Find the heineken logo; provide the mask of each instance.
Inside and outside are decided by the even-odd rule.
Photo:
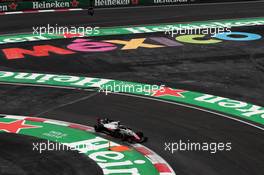
[[[233,109],[245,117],[252,117],[257,116],[262,118],[263,120],[264,118],[264,108],[256,105],[248,104],[248,103],[230,99],[222,97],[215,96],[206,94],[194,99],[197,100],[195,101],[206,103],[209,105],[216,105],[216,107],[222,107],[228,109]]]
[[[17,4],[13,2],[14,3],[12,3],[8,5],[11,10],[16,10],[18,5]]]
[[[154,4],[166,4],[181,3],[186,3],[189,1],[187,0],[154,0]]]
[[[149,91],[143,89],[142,91],[136,91],[125,88],[117,91],[142,96],[146,96],[164,100],[167,101],[179,102],[196,106],[228,114],[228,115],[248,120],[264,125],[264,107],[259,106],[245,102],[217,96],[195,92],[187,91],[180,89],[176,89],[162,86],[158,86],[158,88],[155,88]],[[120,86],[124,83],[130,87],[130,85],[133,87],[151,86],[152,85],[138,83],[118,81],[109,79],[105,79],[86,77],[82,77],[66,75],[43,74],[37,73],[9,72],[4,71],[0,71],[0,82],[8,83],[33,84],[38,84],[64,87],[81,88],[83,89],[88,88],[97,88],[101,91],[102,90],[108,90],[111,92],[116,92],[114,87],[118,85]],[[2,126],[6,127],[6,124],[2,124]]]
[[[8,6],[6,5],[0,5],[0,12],[3,12],[8,11]]]
[[[61,8],[69,8],[70,6],[70,2],[59,1],[55,1],[51,2],[41,1],[43,2],[33,2],[33,9],[46,9]]]
[[[130,4],[130,0],[95,0],[95,6],[117,6],[128,5]]]
[[[0,79],[7,79],[11,80],[15,82],[20,82],[29,83],[29,82],[37,84],[59,85],[63,86],[63,85],[67,86],[84,87],[82,88],[89,87],[93,87],[98,88],[113,80],[103,79],[94,78],[82,77],[73,76],[61,75],[46,74],[32,73],[22,73],[10,72],[6,72],[0,71]]]

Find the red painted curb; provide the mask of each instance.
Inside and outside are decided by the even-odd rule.
[[[139,144],[131,144],[130,146],[132,147],[151,161],[151,162],[157,170],[158,171],[160,175],[176,175],[176,174],[167,162],[157,154],[148,148],[143,145]],[[48,119],[44,118],[40,118],[21,116],[9,115],[5,115],[4,118],[9,118],[13,119],[31,121],[36,122],[51,123],[49,124],[62,125],[73,129],[77,129],[90,132],[95,132],[93,128],[89,126],[79,124],[68,122],[61,121]]]

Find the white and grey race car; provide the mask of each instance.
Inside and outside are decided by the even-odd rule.
[[[139,143],[146,142],[148,138],[143,136],[145,135],[141,132],[135,132],[131,129],[125,126],[120,124],[120,121],[114,121],[107,118],[100,118],[97,120],[97,124],[94,127],[95,131],[98,132],[106,133],[107,134],[113,136],[113,137],[122,139],[122,141],[126,141],[130,143],[135,143],[133,142]]]

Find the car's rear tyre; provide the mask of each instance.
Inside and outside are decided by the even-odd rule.
[[[127,139],[126,135],[125,134],[121,134],[121,137],[122,141],[126,141]]]
[[[117,138],[121,137],[120,136],[119,130],[115,130],[112,134],[113,137]]]
[[[131,143],[131,144],[135,142],[133,140],[130,136],[128,139],[127,137],[127,142]]]
[[[96,126],[95,124],[94,129],[96,132],[100,132],[101,130],[101,129],[97,124]]]

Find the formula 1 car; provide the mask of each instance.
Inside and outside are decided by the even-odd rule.
[[[144,137],[143,133],[141,132],[135,132],[131,129],[125,126],[120,124],[120,121],[114,121],[107,118],[100,118],[97,120],[97,124],[94,127],[95,131],[98,132],[106,133],[106,134],[116,138],[119,138],[123,140],[121,141],[126,141],[130,143],[142,143],[147,141],[147,137]]]

